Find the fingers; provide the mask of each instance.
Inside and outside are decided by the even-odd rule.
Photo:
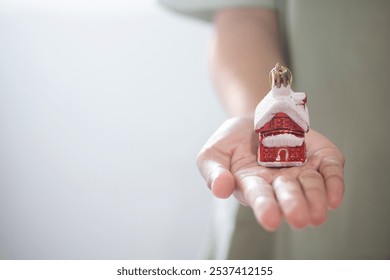
[[[303,193],[300,185],[298,181],[292,177],[283,176],[279,176],[274,180],[272,184],[274,188],[276,196],[283,213],[286,218],[286,220],[292,227],[300,229],[305,227],[309,224],[310,220],[309,206]]]
[[[263,178],[254,175],[252,176],[248,176],[238,179],[238,187],[241,191],[246,203],[252,208],[255,216],[257,220],[266,230],[273,231],[277,229],[280,224],[282,217],[281,211],[276,200],[274,192],[272,188]]]
[[[324,180],[320,173],[313,169],[306,169],[298,176],[298,180],[301,185],[309,207],[309,211],[311,224],[316,226],[321,224],[326,221],[327,217],[327,197],[326,193]]]
[[[319,170],[322,175],[324,179],[326,188],[328,205],[329,208],[334,209],[338,207],[341,204],[344,192],[344,179],[343,170],[344,162],[343,158],[339,159],[335,157],[324,157],[320,163]]]
[[[228,198],[233,193],[235,186],[235,180],[228,167],[230,163],[228,159],[221,155],[216,151],[202,151],[198,156],[197,162],[198,168],[201,174],[206,181],[208,186],[216,197],[223,198]]]

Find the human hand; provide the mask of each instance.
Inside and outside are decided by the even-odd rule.
[[[319,225],[327,220],[327,209],[335,209],[340,205],[344,191],[344,179],[343,174],[344,158],[341,152],[335,145],[322,135],[312,130],[306,135],[307,157],[307,163],[300,167],[274,168],[261,167],[257,163],[257,136],[253,130],[253,118],[240,117],[227,120],[216,131],[205,144],[198,156],[197,163],[200,171],[214,195],[220,198],[226,198],[233,194],[243,204],[251,207],[258,222],[267,230],[272,231],[277,229],[283,217],[294,228],[303,228],[309,225]]]

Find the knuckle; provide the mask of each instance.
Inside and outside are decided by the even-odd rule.
[[[338,175],[342,177],[343,171],[343,162],[333,157],[327,157],[322,160],[319,170],[323,175],[327,176],[331,174],[340,174]]]
[[[327,176],[325,180],[325,181],[334,180],[334,179],[342,181],[344,180],[342,175],[338,174],[332,174],[328,176]]]
[[[235,172],[236,168],[231,167],[237,181],[243,184],[248,179],[252,177],[258,177],[261,182],[270,182],[271,177],[270,174],[265,171],[256,169],[239,169],[236,171]]]
[[[332,167],[342,167],[342,164],[337,160],[333,157],[328,157],[323,159],[323,165],[322,163],[323,168]]]
[[[310,180],[323,181],[323,178],[319,172],[315,170],[311,169],[307,169],[303,171],[302,172],[298,177],[299,180]]]
[[[256,172],[254,170],[248,169],[250,170],[239,170],[235,172],[234,173],[237,180],[241,182],[246,181],[244,180],[250,177],[255,176],[256,176]]]
[[[330,156],[326,157],[323,158],[322,163],[323,167],[343,167],[343,158],[344,158],[341,154],[338,158],[334,156]]]
[[[200,167],[200,166],[208,160],[211,159],[215,158],[219,155],[215,152],[215,147],[213,146],[204,146],[197,155],[196,160],[196,162],[199,169]]]
[[[276,177],[274,181],[275,184],[282,184],[291,182],[293,179],[291,177],[284,175],[280,175]]]

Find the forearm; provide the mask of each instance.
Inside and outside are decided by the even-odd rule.
[[[226,110],[230,116],[239,116],[252,115],[256,106],[263,97],[268,93],[269,89],[268,75],[270,70],[274,67],[276,62],[284,63],[279,44],[277,18],[275,12],[269,10],[255,9],[234,9],[222,11],[217,14],[215,18],[215,35],[211,45],[210,60],[212,77],[218,94]]]

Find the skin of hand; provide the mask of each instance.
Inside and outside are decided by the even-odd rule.
[[[218,12],[214,19],[215,31],[210,50],[210,65],[212,77],[221,102],[231,118],[224,122],[209,139],[199,154],[197,163],[200,171],[214,195],[220,198],[226,198],[233,194],[243,204],[251,207],[257,220],[265,229],[272,231],[277,229],[283,217],[294,228],[303,228],[309,225],[321,225],[327,218],[328,208],[333,209],[340,205],[344,190],[343,168],[345,159],[339,149],[322,135],[312,130],[306,135],[307,163],[301,167],[275,168],[260,167],[257,163],[257,144],[258,140],[253,127],[253,117],[256,106],[269,90],[268,74],[277,62],[284,64],[279,38],[277,14],[272,10],[252,8],[233,8]]]
[[[258,222],[268,231],[276,231],[284,215],[287,222],[294,228],[300,229],[310,225],[318,226],[327,220],[327,209],[336,209],[341,203],[344,191],[344,179],[343,175],[344,157],[337,147],[322,135],[312,130],[306,135],[307,155],[308,159],[307,163],[300,167],[276,168],[270,168],[259,166],[256,161],[257,157],[257,137],[253,130],[253,117],[237,117],[225,121],[216,131],[206,143],[198,156],[197,164],[200,171],[214,195],[220,198],[226,198],[233,194],[243,204],[251,207]]]

